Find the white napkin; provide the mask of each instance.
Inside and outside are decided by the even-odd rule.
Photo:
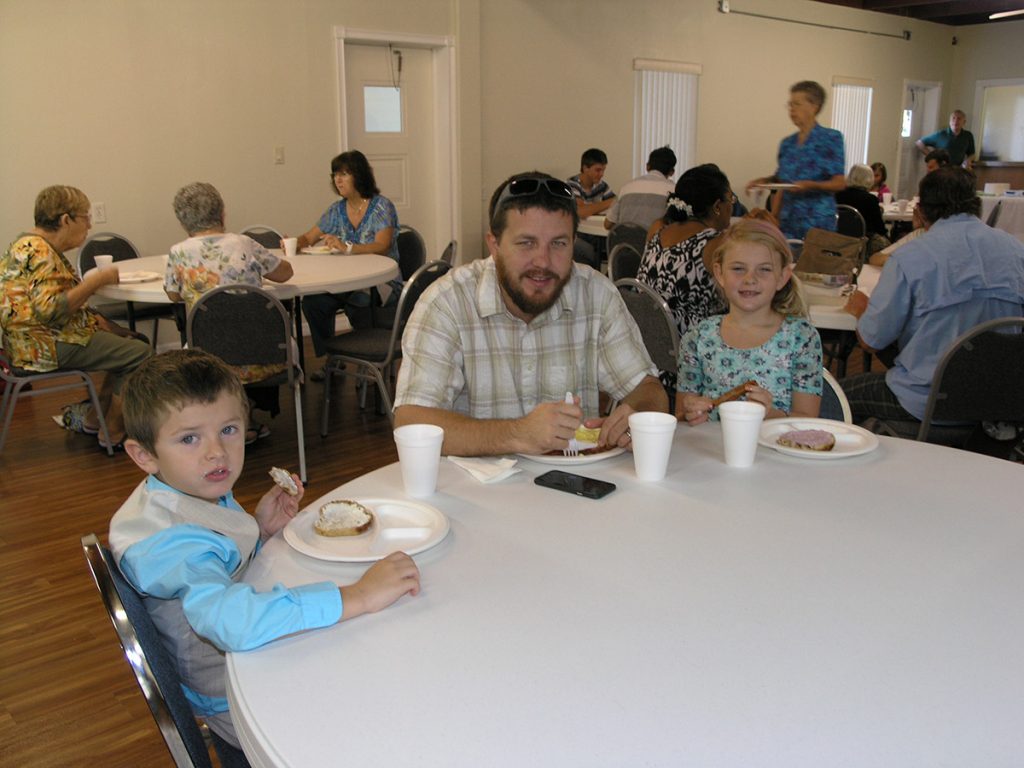
[[[515,467],[517,459],[508,458],[492,459],[448,456],[449,460],[468,472],[476,479],[483,483],[498,482],[522,470]]]

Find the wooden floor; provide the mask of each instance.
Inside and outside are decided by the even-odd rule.
[[[109,518],[143,476],[123,453],[111,458],[96,447],[95,438],[63,431],[50,420],[63,403],[79,399],[73,391],[22,399],[18,404],[8,443],[0,457],[0,714],[0,766],[169,766],[173,765],[125,660],[85,564],[80,545],[81,535],[94,532],[105,541]],[[359,412],[352,382],[338,386],[332,405],[331,434],[323,440],[319,435],[321,384],[307,384],[303,403],[311,499],[355,477],[397,460],[388,419],[370,410]],[[282,413],[271,423],[273,435],[249,448],[245,470],[234,491],[241,504],[250,511],[269,485],[267,470],[274,465],[298,469],[291,398],[282,393]],[[850,373],[858,371],[860,354],[853,354]],[[306,349],[311,369],[312,350]]]
[[[173,764],[125,660],[83,558],[79,537],[93,531],[105,541],[110,516],[144,476],[123,453],[111,458],[96,447],[95,438],[63,431],[50,418],[63,404],[85,397],[84,389],[20,399],[0,465],[0,766],[169,766]],[[303,404],[309,477],[308,492],[312,499],[353,478],[397,460],[388,419],[375,414],[373,407],[360,413],[351,381],[335,387],[330,436],[319,437],[321,384],[307,384]],[[268,470],[272,465],[298,469],[292,399],[282,392],[282,414],[269,422],[274,434],[248,448],[245,470],[234,490],[239,502],[250,511],[269,486]]]

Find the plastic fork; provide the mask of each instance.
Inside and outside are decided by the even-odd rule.
[[[574,437],[570,438],[568,446],[563,451],[564,456],[572,457],[579,456],[580,452],[580,442]],[[571,391],[567,391],[565,397],[565,403],[570,404],[574,404],[574,398]]]

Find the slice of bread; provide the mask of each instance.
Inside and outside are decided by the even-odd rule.
[[[778,436],[777,443],[784,446],[802,450],[825,452],[832,450],[835,444],[835,438],[834,434],[825,430],[791,430]]]
[[[323,505],[314,524],[314,529],[317,534],[327,537],[355,536],[363,533],[370,528],[373,521],[373,513],[360,503],[349,500],[332,500]]]

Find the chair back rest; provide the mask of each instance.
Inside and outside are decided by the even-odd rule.
[[[249,237],[257,242],[266,249],[280,249],[283,235],[274,228],[262,225],[253,225],[242,230],[241,234]]]
[[[427,250],[424,240],[418,231],[411,227],[402,225],[399,230],[397,242],[397,246],[399,253],[399,267],[403,281],[409,280],[418,269],[425,264]]]
[[[80,248],[78,262],[80,276],[95,267],[95,255],[108,254],[113,256],[113,261],[120,261],[139,258],[140,254],[138,250],[130,240],[118,234],[111,232],[102,232],[91,235]]]
[[[622,242],[613,247],[609,254],[608,269],[609,276],[614,283],[625,278],[637,278],[642,258],[641,252],[637,251],[630,243]]]
[[[573,248],[573,261],[579,263],[588,265],[596,270],[600,270],[600,260],[596,250],[592,244],[578,236],[574,239]]]
[[[202,295],[189,312],[186,321],[186,336],[189,347],[201,349],[220,358],[230,366],[287,364],[290,372],[295,365],[291,340],[289,314],[278,299],[263,289],[255,286],[238,284],[218,287]]]
[[[836,223],[838,232],[846,236],[859,238],[866,236],[866,223],[861,213],[854,207],[844,204],[837,204]]]
[[[826,367],[823,371],[823,381],[820,411],[819,416],[823,418],[852,423],[852,412],[848,399],[839,383]]]
[[[436,260],[423,265],[418,269],[404,285],[396,309],[396,321],[393,325],[388,354],[383,366],[388,365],[396,356],[400,346],[402,335],[415,305],[427,288],[450,271],[452,266],[440,260]]]
[[[629,223],[619,223],[612,227],[608,234],[607,241],[607,248],[609,252],[620,243],[628,243],[639,253],[643,253],[646,243],[646,229],[640,225]]]
[[[923,430],[932,420],[956,422],[1004,421],[1024,423],[1024,317],[1009,317],[981,323],[956,339],[936,367],[922,425]]]
[[[140,596],[123,577],[107,550],[102,547],[94,534],[81,537],[83,551],[96,585],[125,655],[176,765],[180,768],[212,768],[206,745],[191,709],[183,693],[176,662],[167,652]]]
[[[995,227],[1000,215],[1000,212],[1003,201],[999,199],[996,203],[986,220],[986,224],[990,227]]]
[[[669,307],[661,295],[648,286],[632,278],[622,278],[615,283],[628,310],[639,328],[645,347],[654,364],[660,371],[675,372],[678,367],[678,356],[680,339],[678,327]]]
[[[457,241],[453,238],[449,243],[441,255],[440,260],[450,265],[454,265],[455,260],[457,253]]]

